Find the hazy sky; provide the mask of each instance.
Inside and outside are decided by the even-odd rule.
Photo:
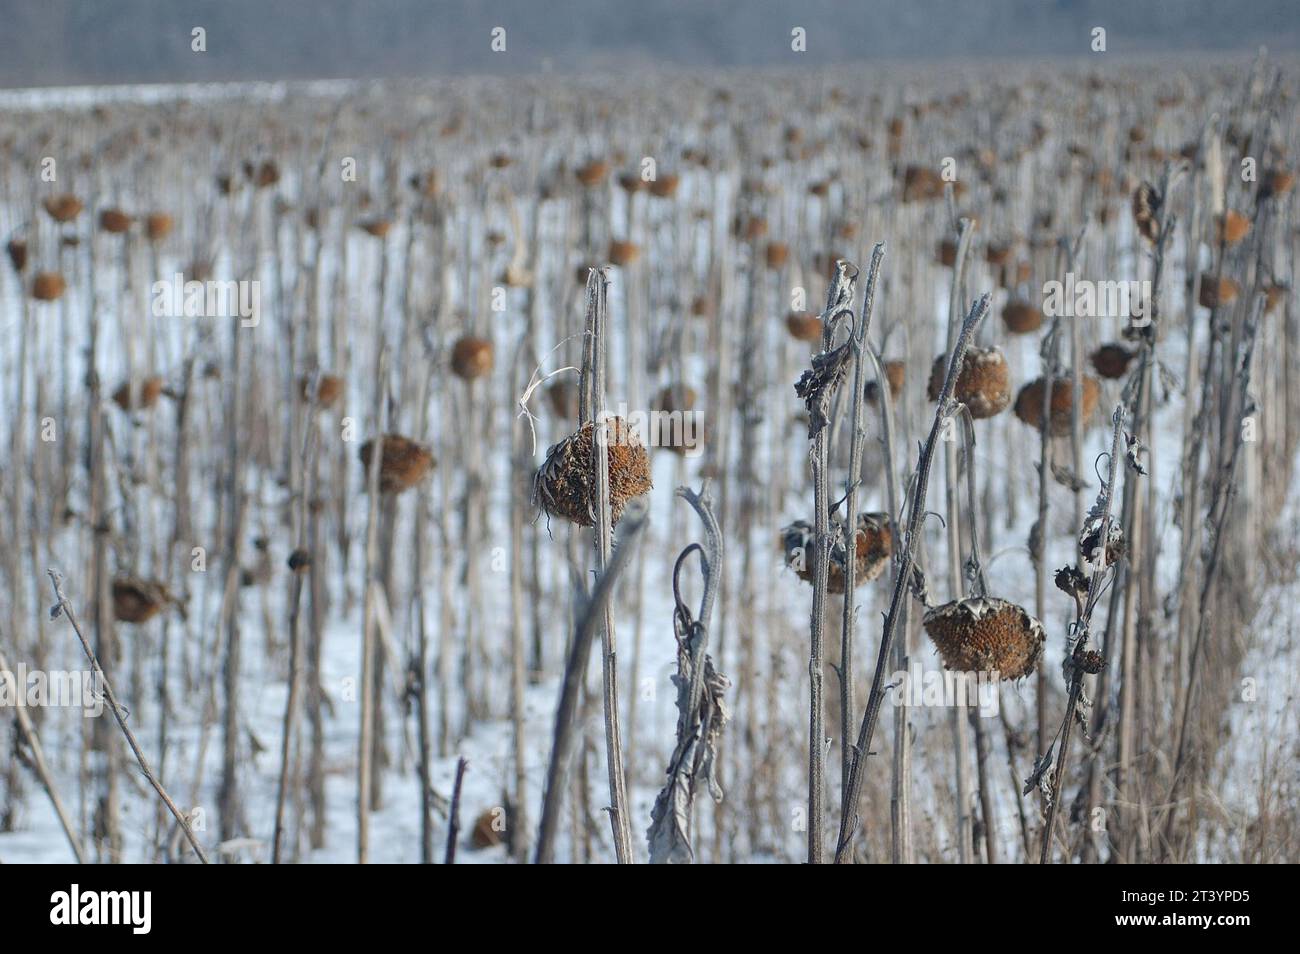
[[[1092,27],[1105,26],[1109,51],[1120,54],[1152,50],[1251,50],[1263,43],[1278,51],[1300,47],[1300,4],[1295,0],[855,0],[421,0],[0,0],[0,86],[21,86],[111,82],[371,76],[616,69],[629,65],[678,64],[692,67],[829,63],[888,57],[1087,54]],[[791,31],[796,25],[807,31],[807,53],[791,52]],[[191,36],[196,26],[205,29],[207,52],[193,52]],[[505,28],[506,52],[491,50],[493,28]]]

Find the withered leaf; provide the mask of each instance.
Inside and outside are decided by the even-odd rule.
[[[812,358],[812,367],[804,372],[795,386],[797,396],[803,399],[809,413],[809,438],[813,438],[829,424],[830,407],[835,390],[841,383],[849,366],[851,355],[851,346],[849,341],[830,351],[820,352]]]

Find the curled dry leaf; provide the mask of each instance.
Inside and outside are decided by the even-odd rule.
[[[813,357],[811,368],[803,372],[795,387],[796,395],[803,399],[809,413],[809,438],[813,438],[828,424],[831,402],[835,391],[845,376],[851,360],[851,345],[846,342],[830,351],[822,351]]]
[[[1130,469],[1136,473],[1144,476],[1148,474],[1138,459],[1138,454],[1145,450],[1144,446],[1136,436],[1129,432],[1125,432],[1126,450],[1126,462]]]

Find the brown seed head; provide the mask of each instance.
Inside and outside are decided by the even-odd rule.
[[[147,215],[145,223],[146,237],[152,242],[158,242],[163,240],[173,231],[174,223],[172,216],[158,211]]]
[[[575,170],[575,175],[580,184],[586,188],[595,188],[604,182],[609,172],[608,162],[598,159],[592,159]]]
[[[1215,224],[1216,228],[1216,241],[1228,245],[1234,245],[1240,242],[1248,233],[1251,227],[1251,222],[1246,216],[1234,210],[1228,209],[1222,215],[1216,216]]]
[[[1132,206],[1135,223],[1140,234],[1153,244],[1157,241],[1159,224],[1158,219],[1162,198],[1154,186],[1147,182],[1142,182],[1134,192]]]
[[[465,380],[469,380],[484,376],[491,371],[494,361],[494,352],[492,342],[487,338],[467,336],[458,340],[453,346],[451,360],[452,370],[459,377]]]
[[[889,563],[893,536],[892,524],[887,514],[879,512],[859,514],[855,536],[855,587],[877,579]],[[814,555],[815,538],[812,523],[799,519],[781,530],[781,540],[787,564],[806,582],[813,583],[815,574]],[[832,542],[829,557],[827,591],[836,594],[844,593],[846,586],[847,545],[844,521],[835,515],[831,521]]]
[[[123,410],[144,409],[153,407],[164,390],[163,379],[159,376],[150,376],[138,382],[135,403],[131,399],[131,382],[124,383],[116,389],[112,396],[112,400]]]
[[[370,236],[382,239],[386,237],[391,230],[393,224],[390,220],[382,218],[370,218],[358,222],[358,227]]]
[[[260,189],[276,185],[280,180],[280,171],[277,163],[273,160],[268,159],[261,162],[252,176],[255,186]]]
[[[1019,605],[997,598],[975,597],[941,605],[926,612],[923,623],[928,635],[935,645],[946,669],[961,672],[997,672],[1002,680],[1020,679],[1031,673],[1042,651],[1045,635],[1042,625]]]
[[[434,468],[434,458],[428,446],[396,434],[385,434],[382,443],[382,459],[379,476],[379,491],[385,494],[398,494],[416,485]],[[374,439],[365,442],[360,449],[359,455],[367,475],[370,469]]]
[[[594,526],[593,515],[596,505],[596,483],[594,451],[595,423],[589,422],[577,431],[550,448],[544,462],[534,477],[534,502],[550,515],[563,518],[583,527]],[[638,436],[622,418],[612,417],[605,422],[605,450],[608,463],[611,522],[616,524],[628,501],[649,492],[652,486],[647,452]]]
[[[672,173],[667,173],[658,176],[652,181],[647,184],[651,195],[661,198],[673,198],[676,194],[680,181],[679,175]]]
[[[1050,434],[1055,437],[1067,436],[1071,430],[1073,399],[1073,386],[1071,378],[1067,375],[1053,380],[1050,402]],[[1045,383],[1044,378],[1038,378],[1023,386],[1017,396],[1015,406],[1015,415],[1025,423],[1041,431],[1042,424]],[[1100,386],[1097,380],[1085,374],[1081,381],[1082,398],[1081,417],[1083,425],[1087,427],[1100,399]]]
[[[990,242],[986,250],[986,259],[989,264],[999,267],[1004,267],[1011,263],[1014,253],[1014,247],[1011,243],[1003,242]]]
[[[343,394],[345,389],[345,383],[343,379],[336,375],[322,373],[319,377],[317,386],[316,399],[317,406],[323,409],[331,406],[336,403]],[[301,376],[299,386],[300,397],[305,401],[310,400],[312,375],[308,374]]]
[[[1265,290],[1265,303],[1264,310],[1266,314],[1271,314],[1290,291],[1288,287],[1279,283],[1273,282],[1268,285]]]
[[[785,243],[777,241],[770,241],[767,245],[765,251],[765,259],[767,268],[773,270],[779,270],[785,265],[788,258],[789,249]]]
[[[1137,353],[1118,343],[1108,343],[1102,345],[1091,354],[1090,360],[1094,368],[1102,378],[1111,379],[1117,379],[1123,376],[1126,372],[1130,363]]]
[[[106,232],[116,234],[127,233],[133,224],[133,217],[120,209],[111,208],[101,211],[99,219],[100,228]]]
[[[73,221],[84,208],[83,202],[74,195],[66,193],[45,198],[42,204],[48,214],[57,222],[64,223]]]
[[[811,313],[791,312],[786,317],[785,321],[788,332],[796,340],[810,342],[818,342],[822,341],[823,329],[819,315]]]
[[[1259,193],[1260,200],[1289,194],[1295,185],[1295,173],[1290,170],[1275,167],[1265,171],[1261,181]]]
[[[139,624],[148,621],[171,603],[182,608],[180,602],[171,593],[166,584],[129,575],[119,575],[112,580],[111,589],[115,619],[122,622]]]
[[[891,398],[896,398],[902,391],[905,381],[906,364],[901,360],[889,360],[882,363],[885,377],[889,384]],[[874,402],[878,395],[878,384],[874,377],[864,386],[864,396],[870,401]]]
[[[1216,282],[1214,274],[1206,272],[1202,274],[1200,290],[1198,298],[1199,303],[1202,307],[1210,309],[1233,303],[1239,295],[1240,285],[1228,276],[1223,276]]]
[[[613,264],[620,267],[625,267],[636,261],[640,256],[640,249],[636,244],[629,241],[617,240],[611,240],[608,249],[608,260]]]
[[[943,178],[931,168],[917,165],[910,165],[905,170],[904,177],[902,201],[906,202],[935,200],[942,197],[944,190]]]
[[[477,817],[471,832],[471,847],[476,850],[481,850],[503,844],[505,831],[499,829],[504,818],[499,809],[489,809],[484,811]]]
[[[41,301],[55,301],[62,297],[66,289],[66,282],[62,275],[56,272],[39,272],[34,277],[32,285],[32,298]]]
[[[556,416],[563,420],[574,421],[579,415],[577,388],[572,381],[564,379],[557,379],[547,388],[546,395],[548,403]]]
[[[1040,328],[1043,322],[1042,309],[1025,299],[1015,298],[1008,301],[1002,312],[1003,323],[1011,334],[1025,334],[1030,333]]]
[[[985,419],[1000,413],[1010,404],[1011,398],[1008,367],[1002,352],[996,348],[984,349],[972,346],[968,348],[954,390],[954,400],[967,405],[974,419]],[[948,366],[947,355],[940,355],[934,360],[927,390],[929,400],[939,400]]]

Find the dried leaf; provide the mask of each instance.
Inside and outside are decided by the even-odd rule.
[[[1079,539],[1079,550],[1082,561],[1089,569],[1104,569],[1116,563],[1125,551],[1125,542],[1118,521],[1112,517],[1106,529],[1106,538],[1104,546],[1102,540],[1102,526],[1105,521],[1104,515],[1089,515],[1085,521]]]
[[[1052,796],[1048,771],[1051,767],[1055,742],[1053,742],[1046,753],[1038,757],[1030,774],[1026,779],[1022,794],[1028,794],[1035,788],[1039,788],[1050,801]]]
[[[1087,482],[1079,477],[1069,467],[1052,463],[1051,468],[1052,475],[1058,484],[1074,492],[1082,490],[1088,486]]]
[[[1061,568],[1056,572],[1054,580],[1056,587],[1067,594],[1077,598],[1086,595],[1088,590],[1088,581],[1084,574],[1074,565]]]
[[[1149,474],[1138,459],[1139,452],[1144,451],[1145,447],[1137,437],[1131,433],[1125,431],[1126,449],[1126,460],[1130,469],[1143,476]]]
[[[829,422],[829,413],[834,392],[843,379],[850,364],[852,346],[847,342],[832,350],[820,352],[812,358],[812,367],[804,372],[795,386],[796,395],[804,400],[810,417],[809,426],[809,439],[815,437]]]
[[[1031,559],[1036,565],[1040,548],[1042,541],[1040,530],[1039,522],[1035,521],[1032,525],[1026,541],[1026,545],[1029,551]]]
[[[715,670],[711,656],[704,653],[698,703],[692,712],[691,690],[694,679],[695,652],[704,642],[706,634],[702,626],[688,619],[682,619],[687,635],[678,639],[678,671],[672,678],[677,690],[678,723],[677,745],[669,764],[667,782],[656,798],[647,835],[651,863],[688,864],[695,859],[691,842],[691,809],[697,786],[703,781],[715,802],[722,800],[724,794],[714,774],[717,746],[722,730],[730,716],[724,702],[725,691],[730,685],[729,680]]]
[[[1091,736],[1089,732],[1089,716],[1092,706],[1092,702],[1088,697],[1082,685],[1080,685],[1077,699],[1073,714],[1079,726],[1083,739],[1091,742]]]
[[[914,597],[928,609],[933,606],[925,575],[919,566],[913,562],[909,585]]]

